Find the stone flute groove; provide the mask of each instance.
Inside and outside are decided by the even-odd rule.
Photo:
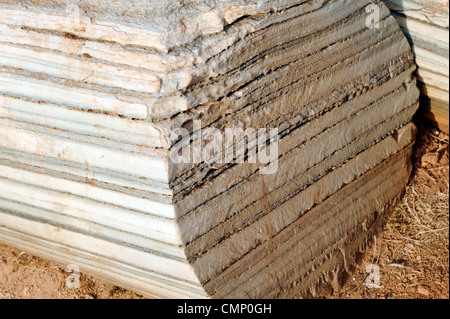
[[[123,2],[75,0],[3,0],[0,9],[0,241],[64,265],[77,264],[82,271],[153,298],[291,298],[322,295],[324,285],[337,289],[341,276],[382,225],[401,196],[411,172],[410,158],[417,130],[411,120],[419,106],[419,92],[414,74],[416,67],[411,48],[394,17],[381,1],[223,0],[200,1],[138,0]],[[178,147],[184,140],[186,148],[224,146],[222,157],[211,162],[206,159],[177,162]],[[276,129],[276,135],[236,135],[231,145],[204,138],[207,131],[225,134],[228,128],[241,130]],[[265,156],[276,142],[276,162],[250,161]],[[223,155],[240,144],[249,147],[226,162]],[[377,13],[377,27],[368,24]],[[209,157],[222,153],[214,147]],[[266,175],[263,170],[275,167]]]

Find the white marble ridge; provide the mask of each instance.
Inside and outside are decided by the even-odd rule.
[[[437,124],[440,129],[448,133],[449,131],[449,97],[449,0],[386,0],[386,2],[412,46],[418,68],[417,72],[418,84],[423,95],[422,102],[422,112],[430,119]]]

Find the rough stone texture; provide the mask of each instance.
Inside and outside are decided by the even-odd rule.
[[[151,1],[3,1],[0,5],[0,223],[0,241],[64,264],[78,264],[81,270],[153,297],[273,298],[317,294],[320,282],[330,282],[335,287],[340,274],[347,270],[356,252],[363,249],[402,193],[409,177],[411,148],[415,138],[415,128],[411,120],[418,107],[419,94],[413,74],[416,65],[409,44],[388,9],[377,1]],[[170,134],[173,129],[185,127],[195,139],[198,129],[192,120],[201,120],[201,128],[278,128],[279,162],[276,174],[260,174],[261,164],[176,164],[168,157],[176,145]],[[366,7],[374,2],[380,7],[380,29],[368,29]]]
[[[418,68],[417,72],[418,84],[422,92],[421,103],[421,113],[423,115],[448,134],[449,132],[449,0],[386,0],[385,2],[392,11],[394,16],[397,20],[412,46]]]

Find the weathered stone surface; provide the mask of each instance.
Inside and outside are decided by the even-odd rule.
[[[298,0],[240,1],[225,0],[209,1],[14,1],[5,0],[0,5],[0,241],[64,264],[78,264],[81,270],[153,297],[271,298],[315,294],[320,281],[335,281],[376,231],[402,193],[410,173],[409,159],[416,132],[411,120],[418,107],[419,94],[413,74],[416,68],[410,46],[388,9],[377,1],[304,1]],[[179,127],[187,130],[192,147],[199,132],[212,128],[221,133],[227,128],[277,128],[278,157],[276,170],[270,174],[260,174],[269,163],[227,163],[200,161],[176,163],[171,156],[178,145],[172,134]],[[371,28],[368,21],[373,3],[379,11],[379,28]],[[251,149],[243,157],[251,160]],[[258,147],[258,156],[267,149]]]
[[[392,12],[411,44],[415,55],[415,59],[418,66],[417,74],[419,87],[422,93],[421,104],[421,113],[448,134],[449,132],[449,0],[385,0],[385,2]]]

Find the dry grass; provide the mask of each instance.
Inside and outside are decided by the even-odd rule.
[[[341,290],[334,294],[333,298],[350,298],[354,299],[367,298],[440,298],[449,299],[449,162],[448,158],[449,138],[444,134],[421,124],[414,156],[414,171],[402,202],[396,207],[383,232],[379,234],[359,265]],[[368,265],[377,265],[380,274],[379,288],[367,288],[366,281],[368,276],[367,269]]]
[[[67,288],[66,281],[70,274],[61,266],[34,256],[16,249],[0,244],[0,299],[137,299],[143,297],[120,288],[116,286],[93,277],[82,274],[80,275],[80,288]]]

